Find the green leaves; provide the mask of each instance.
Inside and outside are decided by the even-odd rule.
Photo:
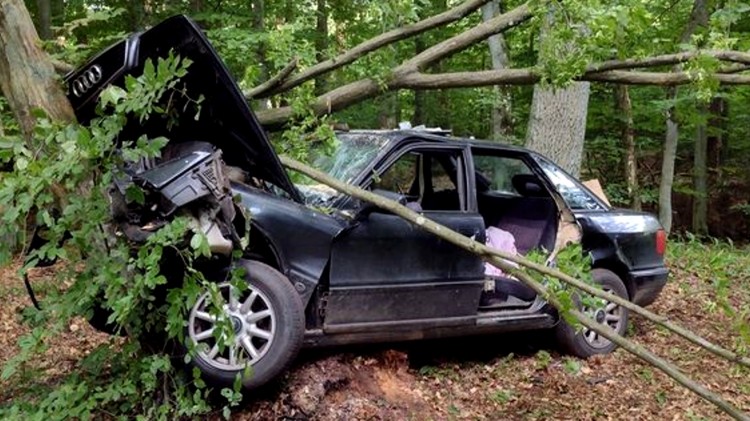
[[[107,321],[129,336],[124,340],[103,345],[82,361],[79,369],[57,383],[44,394],[19,398],[8,406],[0,407],[0,418],[59,418],[89,419],[105,411],[116,416],[141,416],[145,419],[171,419],[206,414],[210,409],[204,388],[194,389],[200,383],[176,370],[167,356],[141,351],[139,338],[146,334],[163,331],[171,338],[183,340],[185,314],[209,282],[190,267],[195,256],[211,254],[203,234],[190,235],[191,227],[187,219],[177,218],[149,236],[145,243],[135,249],[120,236],[114,236],[109,193],[118,170],[124,162],[159,156],[168,139],[142,136],[136,139],[121,139],[121,132],[128,118],[146,119],[153,114],[169,115],[182,110],[172,110],[168,97],[182,94],[179,79],[187,74],[190,61],[171,55],[146,65],[142,76],[128,78],[125,88],[110,87],[103,92],[99,105],[100,116],[84,127],[74,124],[62,126],[41,119],[33,139],[25,143],[10,137],[0,137],[3,159],[14,162],[13,171],[1,174],[0,183],[0,202],[2,206],[1,238],[19,235],[24,241],[34,225],[46,243],[30,253],[27,268],[42,259],[63,258],[66,262],[56,268],[59,278],[50,292],[45,290],[42,313],[25,318],[37,326],[19,341],[21,351],[4,366],[1,379],[11,381],[23,373],[52,336],[65,331],[74,317],[90,318],[98,307],[111,314]],[[184,282],[171,286],[164,301],[156,298],[163,292],[168,280],[164,273],[173,274],[183,269],[171,266],[169,273],[162,271],[163,255],[173,255],[185,265]],[[132,185],[125,193],[127,201],[145,203],[145,192]],[[13,251],[6,243],[0,243],[0,257],[9,258]],[[237,395],[233,393],[226,397],[231,404],[237,400]],[[200,98],[190,103],[199,109]]]

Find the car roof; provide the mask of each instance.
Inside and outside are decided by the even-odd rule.
[[[502,150],[519,153],[531,154],[535,154],[535,152],[522,147],[496,141],[478,139],[462,137],[454,137],[447,132],[439,129],[397,129],[393,130],[352,130],[336,132],[344,135],[355,136],[359,135],[368,136],[381,136],[390,140],[392,147],[405,142],[417,139],[427,142],[438,143],[458,143],[471,146],[491,148],[497,150]]]

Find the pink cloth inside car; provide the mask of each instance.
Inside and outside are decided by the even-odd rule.
[[[493,226],[486,229],[486,245],[491,248],[499,250],[511,254],[517,254],[517,251],[514,236],[509,232]],[[508,275],[498,268],[489,263],[485,263],[485,275],[496,277],[507,277]],[[507,262],[514,266],[518,268],[518,265],[512,262]]]

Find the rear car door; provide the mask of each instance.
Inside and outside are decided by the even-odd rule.
[[[418,228],[397,216],[377,209],[360,216],[352,226],[335,240],[332,249],[330,272],[330,287],[324,327],[329,331],[372,329],[399,326],[415,328],[454,323],[468,323],[476,314],[479,298],[483,285],[483,263],[481,259]],[[365,187],[378,193],[398,198],[425,216],[465,235],[484,241],[484,220],[470,204],[467,192],[473,189],[473,181],[467,177],[466,150],[462,145],[417,145],[400,149],[391,154],[375,167],[374,174],[364,182]]]

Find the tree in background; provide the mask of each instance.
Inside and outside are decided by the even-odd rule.
[[[253,94],[259,117],[272,131],[292,121],[339,121],[351,127],[390,127],[407,115],[417,123],[451,128],[455,134],[494,139],[508,135],[548,154],[575,173],[580,166],[583,177],[601,177],[614,203],[659,211],[662,222],[669,229],[675,217],[679,226],[700,233],[721,233],[726,231],[710,218],[712,197],[725,191],[708,186],[746,182],[735,177],[736,172],[710,169],[702,151],[710,149],[716,153],[717,130],[721,131],[722,155],[734,157],[730,149],[744,150],[744,141],[730,145],[729,138],[741,139],[747,122],[735,112],[722,117],[711,111],[702,120],[724,122],[701,130],[695,124],[713,98],[719,84],[746,83],[747,57],[713,52],[743,51],[748,20],[740,3],[679,2],[639,0],[560,2],[561,23],[552,22],[550,42],[540,35],[548,11],[537,12],[518,2],[473,1],[426,4],[409,0],[356,3],[329,0],[312,3],[251,1],[129,2],[114,0],[106,4],[77,2],[27,1],[40,33],[65,40],[47,46],[64,61],[77,62],[127,31],[148,26],[174,13],[192,13],[203,25],[243,87],[249,90],[271,80],[270,88]],[[603,106],[612,89],[586,88],[571,81],[663,86],[666,92],[660,99],[653,88],[615,88],[616,108]],[[745,201],[722,199],[731,202],[717,210],[736,219],[744,217]],[[736,87],[723,91],[727,104],[739,101],[745,89]],[[653,127],[653,115],[662,112],[667,116],[667,127]],[[615,174],[605,170],[613,159],[624,170]],[[627,98],[633,113],[632,130],[627,119]],[[510,17],[508,25],[490,26]],[[734,230],[750,228],[738,221]],[[648,67],[663,73],[633,70]],[[623,121],[624,130],[612,122]],[[655,147],[660,136],[664,147]],[[511,55],[515,68],[508,67]],[[576,54],[562,54],[573,48]],[[731,158],[723,166],[734,165]]]

